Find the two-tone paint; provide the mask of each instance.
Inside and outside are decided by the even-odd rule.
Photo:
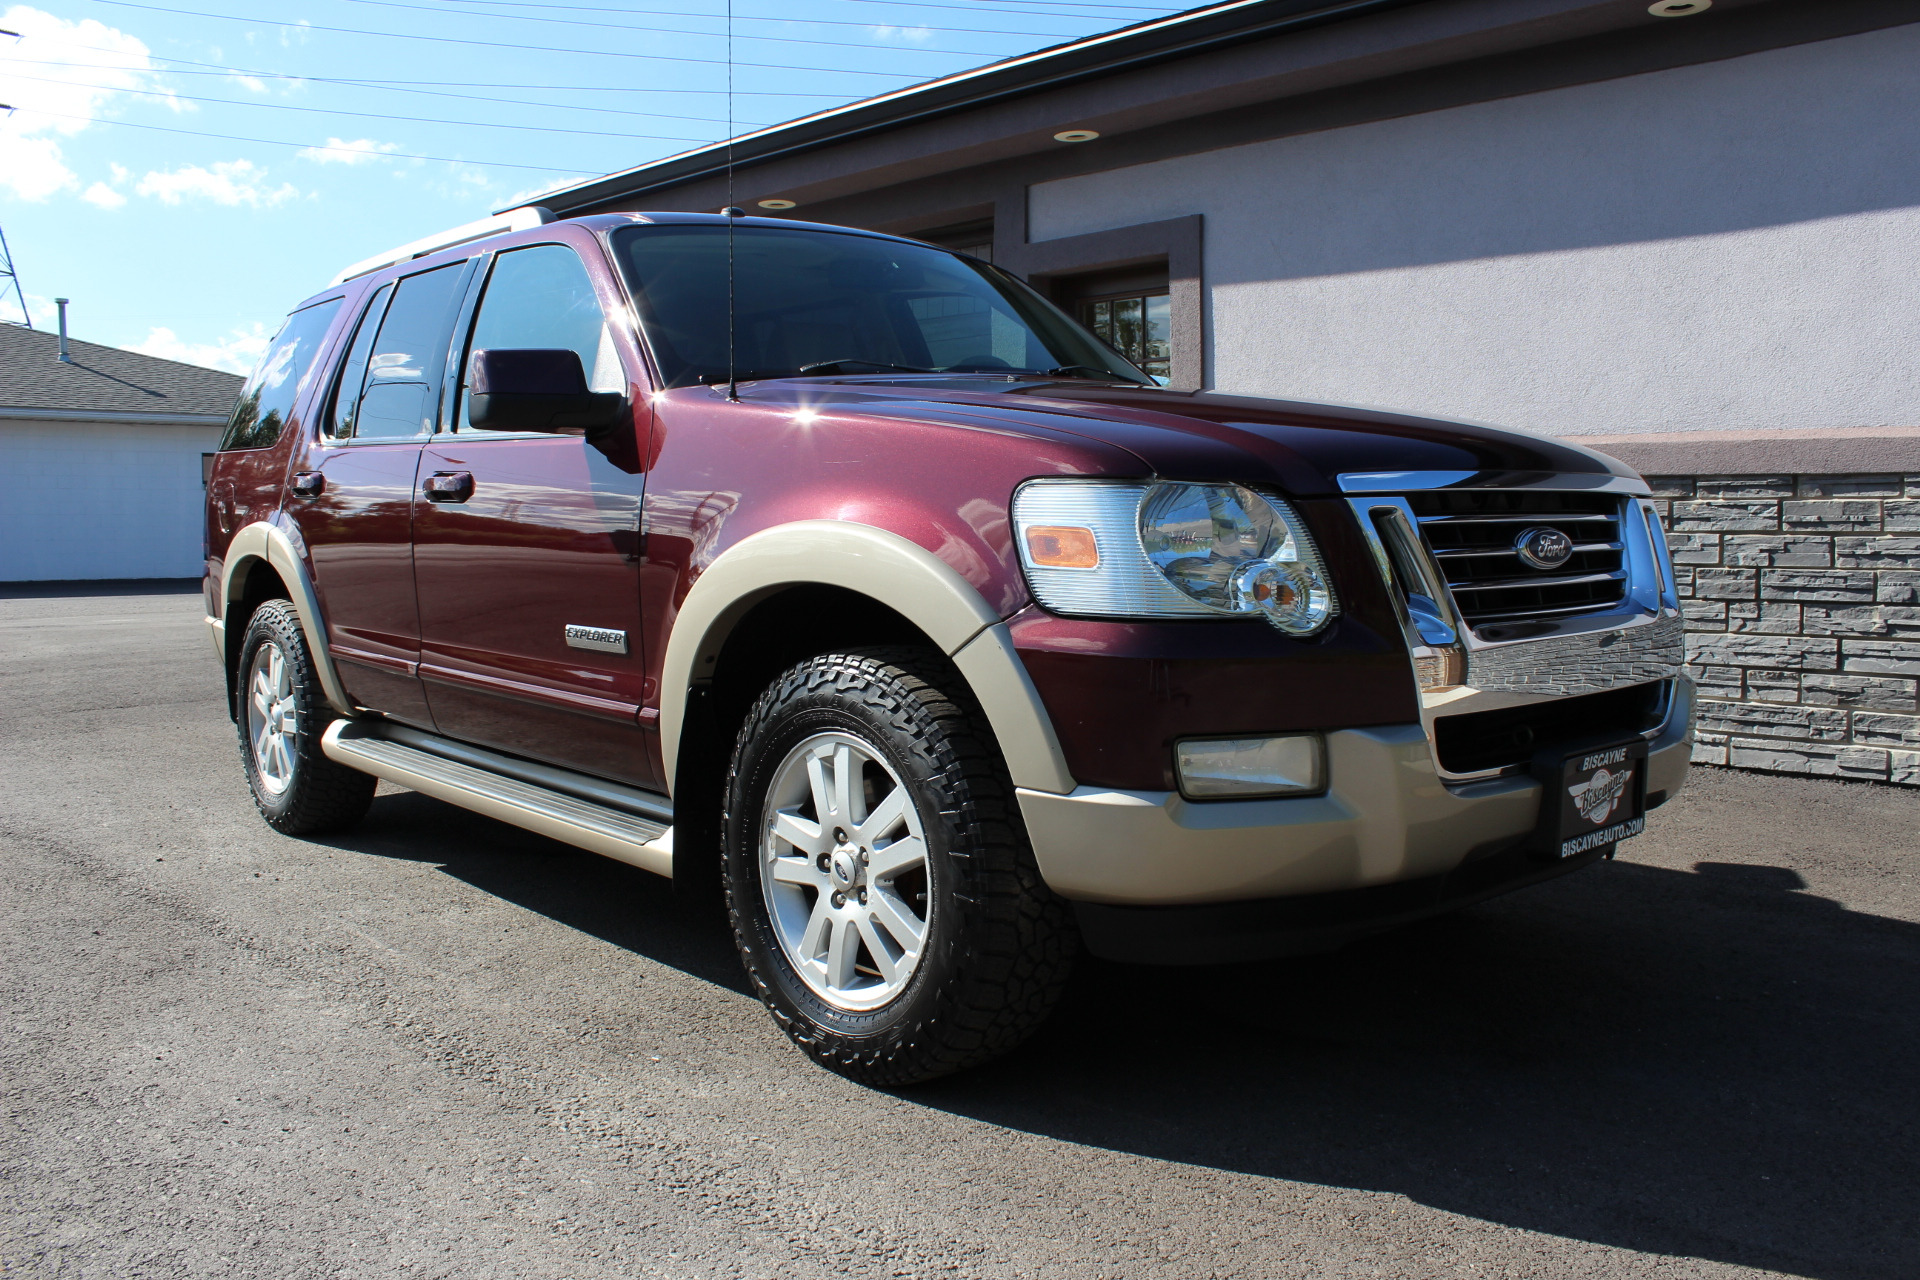
[[[1397,776],[1426,753],[1404,623],[1339,477],[1390,472],[1583,476],[1631,487],[1639,480],[1603,456],[1536,436],[1364,410],[1017,375],[810,378],[663,389],[605,237],[646,218],[621,214],[532,227],[382,268],[319,296],[345,299],[320,357],[330,372],[367,296],[386,281],[453,262],[469,264],[453,335],[466,332],[491,255],[530,244],[567,243],[580,254],[610,321],[626,375],[630,413],[606,436],[453,433],[462,346],[453,338],[437,381],[436,433],[409,441],[332,441],[319,429],[333,376],[316,377],[273,447],[219,455],[209,502],[208,612],[232,681],[238,624],[263,591],[295,600],[343,715],[379,717],[532,760],[708,804],[713,741],[694,751],[695,737],[731,732],[704,694],[797,631],[856,646],[879,618],[890,636],[934,644],[953,659],[989,717],[1023,798],[1120,796],[1109,809],[1163,805],[1178,739],[1311,730],[1361,735],[1335,753]],[[1341,614],[1324,632],[1301,640],[1254,620],[1160,622],[1059,618],[1032,603],[1011,541],[1009,502],[1025,480],[1069,475],[1237,482],[1283,494],[1300,509],[1340,589]],[[1458,838],[1424,861],[1402,852],[1357,856],[1351,836],[1310,879],[1228,873],[1166,900],[1215,899],[1392,879],[1463,854]],[[1471,824],[1468,800],[1444,791],[1428,766],[1432,826]],[[1167,895],[1163,873],[1111,895],[1087,888],[1081,866],[1068,895],[1141,901]],[[586,651],[566,643],[568,625],[628,634],[627,652]],[[466,496],[438,502],[424,488],[434,478]],[[1365,818],[1370,829],[1409,818],[1380,812]],[[1525,810],[1523,780],[1500,805]],[[1054,822],[1036,800],[1029,825]]]

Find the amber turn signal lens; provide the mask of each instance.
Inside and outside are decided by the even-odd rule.
[[[1025,535],[1029,559],[1036,567],[1082,569],[1096,569],[1100,562],[1098,548],[1092,530],[1079,527],[1034,526],[1027,529]]]

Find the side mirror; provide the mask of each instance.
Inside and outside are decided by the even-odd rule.
[[[589,390],[578,354],[571,349],[476,349],[470,357],[468,419],[472,426],[489,430],[564,433],[582,431],[591,438],[613,425],[627,406],[626,396],[616,392],[596,393]]]

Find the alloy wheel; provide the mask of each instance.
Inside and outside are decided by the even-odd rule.
[[[248,735],[261,788],[275,797],[283,793],[293,783],[299,726],[291,666],[279,645],[267,641],[255,649],[247,681]]]
[[[807,738],[790,751],[775,773],[764,802],[760,861],[761,883],[773,928],[785,956],[811,992],[840,1010],[863,1011],[882,1007],[904,992],[921,962],[928,933],[930,906],[926,839],[921,814],[900,777],[873,747],[847,732],[826,732]]]

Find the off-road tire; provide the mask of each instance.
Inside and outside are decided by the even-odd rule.
[[[378,779],[329,760],[320,749],[321,735],[336,717],[327,701],[297,613],[289,600],[267,600],[252,614],[239,653],[237,723],[240,749],[252,797],[263,818],[275,829],[287,835],[317,834],[347,828],[363,817],[372,803]],[[288,665],[298,726],[290,783],[277,795],[264,783],[250,737],[248,677],[259,649],[268,643],[278,646]]]
[[[1036,866],[1002,757],[960,676],[938,653],[901,646],[821,655],[781,674],[753,705],[738,733],[728,778],[724,832],[726,899],[737,945],[753,989],[791,1039],[819,1064],[865,1085],[904,1087],[969,1068],[1012,1050],[1039,1028],[1059,999],[1079,946],[1069,907],[1046,887]],[[916,972],[891,1003],[852,1013],[825,1002],[797,973],[774,932],[760,872],[763,803],[775,769],[796,745],[821,732],[848,733],[879,749],[918,805],[927,841],[928,935]]]

